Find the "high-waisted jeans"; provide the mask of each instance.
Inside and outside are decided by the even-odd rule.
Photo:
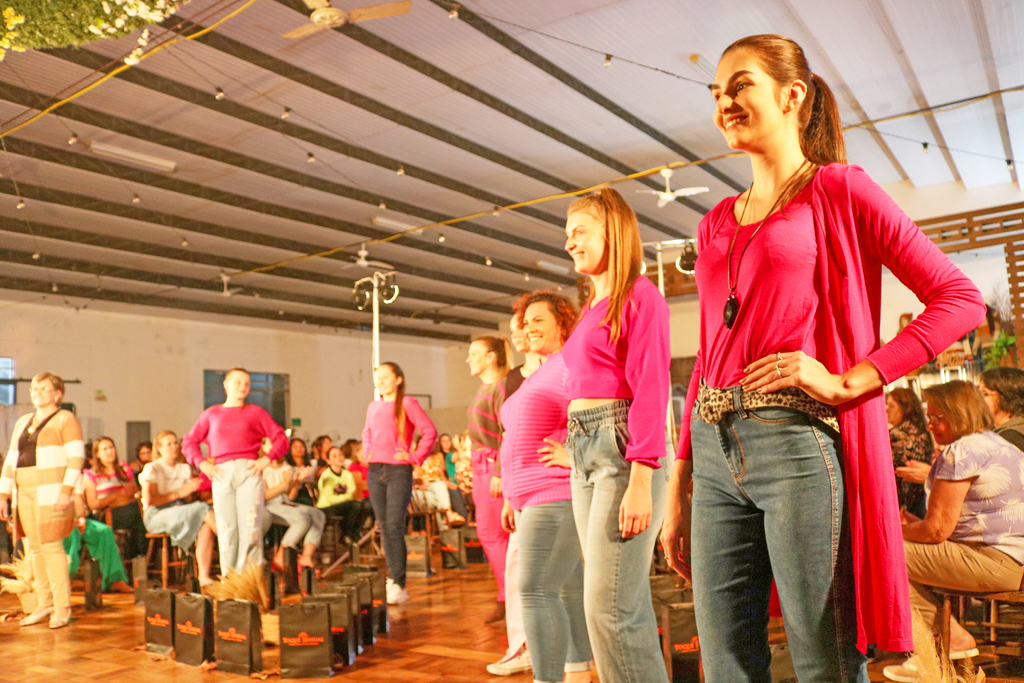
[[[520,538],[518,583],[527,642],[532,662],[534,680],[549,683],[561,683],[565,671],[586,671],[592,656],[586,623],[583,599],[583,562],[571,502],[567,500],[525,507],[515,513],[517,534]]]
[[[406,583],[407,549],[405,536],[407,530],[408,508],[412,497],[413,465],[404,465],[380,463],[369,463],[368,468],[368,488],[375,517],[380,528],[387,566],[392,580],[404,589]]]
[[[695,409],[690,421],[693,448],[692,563],[695,608],[705,679],[708,683],[771,682],[771,658],[767,637],[769,599],[773,575],[776,583],[794,666],[801,683],[867,682],[866,659],[856,649],[857,634],[851,545],[841,466],[841,439],[839,434],[804,413],[787,408],[771,407],[747,411],[740,404],[741,387],[733,388],[734,411],[716,425],[705,424]]]
[[[668,683],[667,674],[660,646],[648,579],[655,544],[663,522],[668,468],[663,466],[652,473],[652,516],[650,526],[640,534],[628,540],[622,538],[619,526],[619,508],[629,482],[631,466],[623,457],[628,440],[627,419],[630,400],[619,400],[598,407],[569,413],[569,440],[567,445],[572,461],[572,498],[575,520],[586,564],[584,580],[584,600],[587,625],[601,683]]]

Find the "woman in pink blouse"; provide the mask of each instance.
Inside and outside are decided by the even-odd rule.
[[[404,373],[396,363],[384,362],[375,371],[375,383],[382,399],[369,403],[362,438],[365,458],[368,463],[368,486],[372,507],[381,531],[384,550],[390,576],[387,582],[387,599],[389,604],[400,604],[409,600],[406,588],[406,544],[405,540],[407,513],[412,494],[413,464],[421,464],[432,450],[437,434],[436,429],[414,397],[406,396]],[[416,449],[410,454],[415,430],[421,434]]]
[[[83,492],[88,508],[99,515],[106,523],[106,513],[109,509],[109,524],[112,529],[124,531],[126,535],[126,556],[130,558],[142,556],[147,552],[146,530],[139,502],[140,490],[135,481],[131,468],[119,461],[114,441],[109,437],[101,436],[92,443],[93,466],[84,472]]]
[[[763,680],[771,659],[767,639],[768,604],[773,575],[785,618],[794,665],[800,681],[868,681],[863,653],[869,642],[891,652],[912,650],[907,580],[882,388],[935,355],[983,320],[985,309],[977,289],[859,167],[847,166],[839,109],[826,83],[811,71],[801,47],[781,35],[759,35],[735,41],[721,57],[712,90],[715,101],[714,121],[730,147],[750,156],[753,181],[750,190],[721,202],[699,224],[696,278],[700,296],[700,344],[671,481],[662,538],[668,560],[683,576],[691,574],[704,673],[708,683]],[[927,305],[924,312],[883,347],[879,335],[882,266],[887,267]],[[692,514],[685,494],[693,478]]]

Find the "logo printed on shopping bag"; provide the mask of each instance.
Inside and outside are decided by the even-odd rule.
[[[184,624],[176,624],[177,629],[184,634],[188,635],[197,636],[202,634],[202,629],[194,626],[191,620],[187,620]]]
[[[238,633],[233,625],[226,631],[218,630],[218,636],[222,639],[227,641],[240,643],[248,640],[248,635],[244,633]]]
[[[281,639],[283,644],[290,646],[314,646],[323,644],[325,642],[325,638],[320,636],[310,636],[305,632],[301,632],[295,637],[282,637]]]
[[[458,552],[458,548],[450,544],[446,544],[441,546],[441,550],[444,552]]]
[[[158,627],[167,627],[171,623],[167,619],[162,617],[159,613],[152,616],[146,617],[147,621],[152,625]]]
[[[698,636],[694,636],[688,643],[675,644],[674,649],[675,651],[685,653],[695,652],[700,650]]]
[[[411,552],[407,554],[407,559],[411,561],[415,561],[424,559],[424,554],[415,552]]]

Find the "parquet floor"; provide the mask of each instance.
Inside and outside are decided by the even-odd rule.
[[[488,675],[484,665],[497,660],[506,649],[504,621],[489,625],[482,622],[493,608],[496,590],[488,565],[471,565],[465,570],[441,570],[431,579],[409,578],[408,585],[410,602],[390,610],[391,631],[357,658],[355,665],[343,669],[334,677],[354,683],[462,683],[506,680],[523,683],[533,680],[528,672],[504,680]],[[143,607],[133,605],[132,595],[104,595],[104,609],[85,613],[80,585],[73,592],[73,622],[69,628],[52,631],[44,625],[21,628],[16,621],[0,622],[0,682],[63,683],[83,679],[87,681],[157,683],[242,681],[242,677],[214,670],[207,672],[166,659],[158,659],[138,649],[143,643]],[[263,662],[268,671],[278,667],[277,648],[266,648]],[[885,681],[880,669],[894,660],[869,664],[871,681]],[[15,596],[0,595],[0,612],[14,610],[17,604]],[[772,643],[785,639],[780,624],[772,623]]]

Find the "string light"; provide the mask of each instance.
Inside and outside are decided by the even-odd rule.
[[[1007,158],[1006,163],[1008,170],[1012,171],[1014,167],[1012,159],[1008,159]]]
[[[384,210],[387,208],[385,202],[383,201],[381,201],[378,206],[379,209]]]
[[[454,2],[448,16],[449,20],[457,20],[459,17],[459,13],[458,11],[459,5]]]
[[[308,163],[312,164],[316,162],[316,158],[312,152],[308,152],[310,153],[307,153],[307,163]]]
[[[488,266],[492,266],[493,264],[492,258],[488,257],[485,260],[485,264]]]
[[[612,56],[611,54],[607,54],[606,53],[605,58],[603,65],[605,69],[610,68],[612,61]]]
[[[524,273],[524,281],[529,282],[530,280],[530,278],[529,273]]]
[[[73,145],[77,143],[78,142],[78,138],[77,133],[73,132],[72,132],[70,138],[69,136],[68,143],[69,145]]]
[[[403,176],[405,175],[405,171],[404,166],[399,166],[399,167],[395,173],[399,176]]]
[[[219,87],[217,87],[216,90],[215,99],[219,101],[224,99],[225,95],[224,91]]]
[[[290,114],[292,110],[288,107],[284,107],[283,111],[281,115],[281,119],[287,121],[289,118]]]
[[[41,258],[41,254],[38,252],[36,252],[32,254],[32,259],[34,260],[38,260]]]
[[[438,242],[440,243],[444,243],[446,239],[443,233],[440,233],[438,237]]]
[[[501,207],[495,206],[493,212],[492,211],[492,216],[497,217],[499,216],[500,208]]]
[[[187,239],[183,238],[181,242],[181,246],[184,247],[188,247],[189,245],[189,241],[188,243]]]
[[[929,143],[927,142],[922,142],[923,152],[924,154],[928,154],[929,150]]]
[[[58,285],[55,283],[53,283],[51,287],[51,291],[55,293],[58,292]]]
[[[17,210],[18,209],[22,209],[26,206],[24,200],[20,199],[19,200],[16,205]]]
[[[134,204],[138,204],[141,202],[141,198],[137,194],[133,194],[132,203]]]

